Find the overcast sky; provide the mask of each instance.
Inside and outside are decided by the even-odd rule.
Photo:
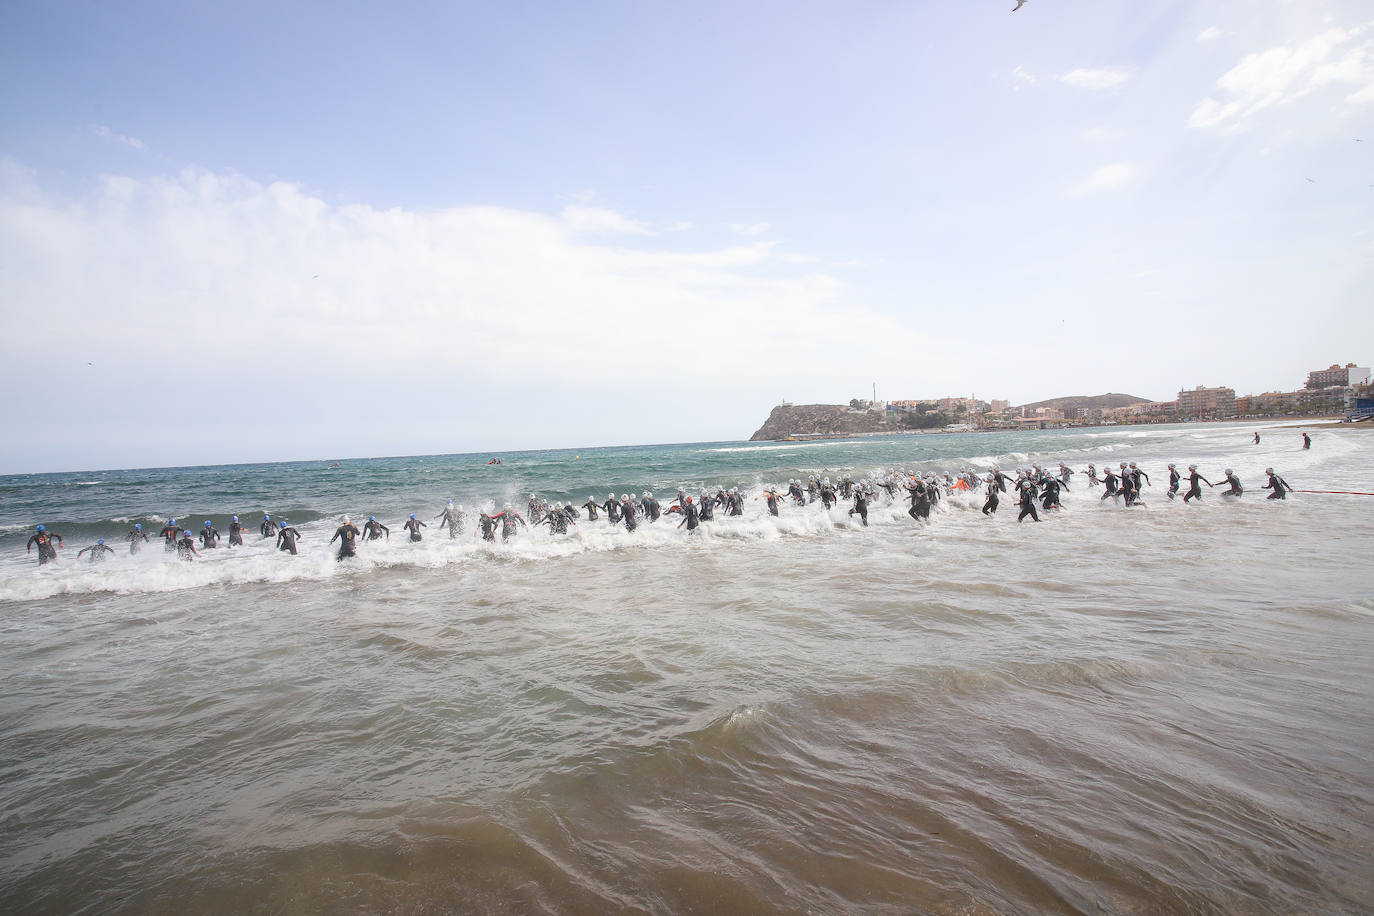
[[[1162,400],[1197,384],[1234,386],[1240,393],[1300,387],[1309,369],[1374,358],[1374,8],[1365,0],[1032,0],[1013,15],[1013,2],[626,3],[7,3],[0,30],[0,238],[0,472],[300,459],[747,438],[778,401],[841,403],[877,387],[881,399],[965,395],[1016,402],[1114,390]]]

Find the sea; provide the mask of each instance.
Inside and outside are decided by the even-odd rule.
[[[1320,427],[1304,451],[1299,427],[1234,423],[897,436],[802,442],[726,442],[503,453],[412,457],[19,475],[0,478],[0,913],[998,913],[1369,913],[1374,873],[1374,433]],[[1125,509],[1075,475],[1059,509],[1018,524],[1014,495],[986,518],[980,494],[954,493],[918,523],[903,502],[874,501],[867,528],[840,507],[784,504],[775,519],[757,495],[792,478],[1060,463],[1079,469],[1135,460],[1150,476],[1143,507]],[[738,485],[747,508],[690,536],[671,516],[632,532],[583,519],[564,537],[535,526],[503,544],[440,530],[434,518],[450,498],[475,511],[652,491],[659,498]],[[131,556],[124,535],[138,522],[154,537],[170,516],[194,532],[208,520],[223,533],[234,513],[248,526],[247,544],[182,562],[155,542]],[[1242,499],[1167,500],[1167,462],[1194,463],[1214,483],[1231,467],[1248,489]],[[392,535],[340,563],[329,540],[344,515],[387,523]],[[256,532],[265,512],[301,531],[300,555],[282,553]],[[37,523],[63,536],[58,561],[40,567],[25,546]],[[1259,488],[1270,465],[1296,490],[1283,502]],[[76,555],[102,536],[117,552],[101,564]],[[410,513],[430,524],[417,544],[400,530]]]

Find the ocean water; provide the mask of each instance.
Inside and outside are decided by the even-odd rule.
[[[1273,465],[1296,489],[1374,491],[1374,433],[1320,428],[1305,452],[1297,428],[1232,424],[892,437],[808,443],[716,443],[503,454],[499,467],[471,455],[0,477],[0,908],[6,912],[1335,913],[1366,911],[1374,894],[1374,563],[1374,497],[1296,493],[1283,503],[1264,500],[1262,468]],[[923,525],[880,499],[863,529],[840,510],[786,506],[774,520],[752,496],[791,477],[1062,461],[1078,467],[1136,460],[1154,480],[1141,510],[1100,502],[1081,477],[1043,524],[1018,524],[1012,497],[993,519],[980,515],[981,497],[949,497]],[[536,529],[502,545],[427,529],[424,542],[407,544],[399,525],[410,512],[429,522],[449,497],[475,508],[653,490],[665,505],[678,486],[749,489],[745,518],[718,520],[692,539],[667,519],[632,533],[584,520],[563,539]],[[154,544],[132,557],[119,537],[138,520],[153,534],[167,518],[226,530],[232,512],[250,527],[247,546],[180,563]],[[1234,503],[1209,490],[1200,505],[1164,500],[1165,462],[1196,463],[1213,482],[1232,466],[1249,490]],[[326,544],[342,513],[378,516],[397,535],[341,565]],[[255,533],[264,511],[302,530],[301,556],[280,555]],[[65,537],[59,562],[39,568],[23,547],[37,522]],[[102,536],[120,552],[104,564],[77,563],[76,552]]]

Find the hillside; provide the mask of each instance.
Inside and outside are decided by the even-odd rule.
[[[1083,408],[1107,409],[1131,406],[1137,404],[1150,402],[1152,399],[1118,393],[1108,393],[1096,396],[1072,396],[1057,398],[1027,404],[1019,406],[1033,410],[1040,407],[1062,410],[1068,415],[1071,411]]]
[[[750,437],[750,441],[785,439],[789,436],[843,436],[879,432],[894,432],[897,428],[886,421],[881,413],[853,412],[846,405],[781,405],[773,409],[762,427]]]

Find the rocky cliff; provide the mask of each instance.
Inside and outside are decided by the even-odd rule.
[[[842,405],[791,405],[775,407],[764,424],[750,437],[750,441],[786,439],[790,436],[803,437],[833,436],[838,437],[860,434],[896,431],[896,427],[888,422],[881,413],[855,412]]]

